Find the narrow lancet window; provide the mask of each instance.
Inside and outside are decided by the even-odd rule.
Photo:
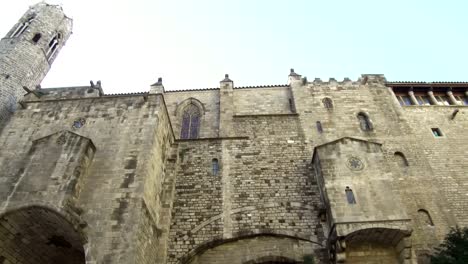
[[[213,176],[217,176],[219,172],[219,164],[218,159],[213,159],[212,162],[212,172]]]
[[[61,36],[61,35],[59,32],[49,43],[48,47],[49,47],[47,52],[46,55],[48,59],[52,58],[55,54],[58,48],[60,42]]]
[[[199,134],[200,120],[200,111],[198,107],[193,104],[189,104],[185,109],[183,113],[182,119],[181,134],[181,139],[194,139],[198,138]]]
[[[345,192],[347,200],[349,204],[356,204],[356,202],[352,189],[350,189],[347,185],[345,191]]]
[[[373,128],[371,123],[367,115],[363,113],[359,113],[357,116],[359,121],[361,130],[366,131],[371,131]]]
[[[323,133],[323,129],[322,125],[320,121],[317,121],[316,124],[317,130],[319,133]]]

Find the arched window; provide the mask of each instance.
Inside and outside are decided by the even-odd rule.
[[[19,36],[28,28],[31,23],[35,18],[35,14],[31,14],[27,19],[26,22],[24,22],[18,25],[18,26],[13,33],[9,36],[12,38],[18,37]]]
[[[370,131],[374,128],[373,127],[367,115],[361,112],[362,113],[358,113],[357,117],[359,121],[361,130],[366,131]]]
[[[352,189],[350,189],[347,185],[345,191],[345,192],[347,200],[349,204],[356,204],[356,202]]]
[[[48,46],[49,46],[48,50],[46,53],[47,58],[49,59],[53,57],[56,52],[60,42],[61,38],[61,34],[60,33],[56,33],[58,34],[50,41]]]
[[[409,165],[409,164],[406,158],[403,153],[399,152],[395,152],[394,155],[395,161],[399,166],[400,167],[408,167]]]
[[[418,212],[418,216],[421,223],[431,226],[434,226],[432,219],[428,211],[423,209],[419,209]]]
[[[333,103],[331,99],[327,97],[322,100],[322,101],[324,105],[324,107],[328,110],[332,110],[333,108]]]
[[[217,176],[219,171],[219,164],[218,159],[213,159],[212,162],[212,172],[213,176]]]
[[[182,118],[181,135],[181,139],[195,139],[199,137],[200,117],[201,117],[199,108],[195,105],[194,104],[190,104],[184,109]]]

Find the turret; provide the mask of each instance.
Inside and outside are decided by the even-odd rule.
[[[20,19],[0,42],[0,123],[7,119],[16,108],[17,102],[21,100],[26,91],[36,89],[46,75],[59,52],[66,42],[72,31],[72,20],[65,15],[61,7],[44,3],[38,3],[30,8]]]

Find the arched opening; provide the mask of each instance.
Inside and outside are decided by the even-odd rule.
[[[368,116],[365,114],[361,112],[359,114],[358,112],[357,118],[358,118],[361,130],[365,131],[369,131],[373,130],[373,127],[371,122]]]
[[[50,209],[37,206],[32,206],[8,212],[0,217],[0,257],[5,263],[34,264],[85,264],[84,243],[84,238],[64,216]]]
[[[326,97],[322,100],[324,107],[328,110],[332,110],[333,108],[333,102],[330,98]]]
[[[434,226],[434,224],[430,215],[428,211],[424,209],[419,209],[418,212],[418,216],[420,224],[428,226]]]
[[[300,263],[306,264],[318,262],[312,254],[319,246],[313,242],[287,236],[271,235],[262,234],[264,235],[258,235],[232,239],[224,241],[213,241],[201,246],[194,251],[195,254],[181,262],[185,264],[212,264],[219,263],[242,264],[262,264],[285,263],[293,264]]]
[[[400,261],[401,256],[405,254],[404,249],[398,249],[399,243],[403,243],[403,238],[408,235],[398,229],[380,228],[370,228],[356,231],[350,234],[345,237],[346,245],[346,263],[403,263]]]
[[[49,47],[46,53],[46,55],[48,59],[52,58],[55,54],[57,50],[62,37],[60,33],[57,33],[50,41],[48,47]]]
[[[395,152],[394,155],[395,161],[399,167],[408,167],[409,165],[409,164],[404,154],[400,152]]]

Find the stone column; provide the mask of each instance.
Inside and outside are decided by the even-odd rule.
[[[427,93],[429,97],[429,99],[431,103],[431,104],[436,105],[441,105],[436,99],[433,93],[433,89],[431,87],[430,89]]]
[[[401,118],[403,113],[402,110],[402,108],[396,96],[393,91],[392,87],[388,87],[388,92],[389,92],[392,99],[393,104],[397,115]]]
[[[452,88],[449,88],[448,92],[447,90],[447,94],[450,104],[453,105],[460,105],[461,103],[462,102],[458,102],[454,96],[452,90]]]
[[[295,90],[297,89],[301,89],[303,85],[305,85],[307,80],[302,80],[300,75],[294,72],[294,68],[290,70],[290,74],[288,77],[289,90],[290,94],[289,99],[291,113],[297,113],[298,111],[296,104],[295,94]]]
[[[413,88],[411,87],[408,92],[408,94],[413,105],[419,105],[419,104],[414,94]]]

